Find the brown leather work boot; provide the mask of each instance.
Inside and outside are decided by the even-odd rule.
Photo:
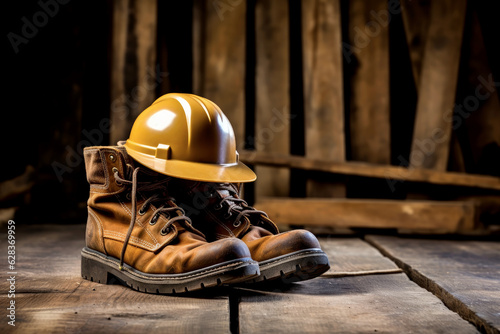
[[[207,183],[177,179],[173,179],[169,185],[169,190],[179,199],[179,205],[185,209],[187,214],[192,220],[194,225],[204,233],[209,241],[218,240],[223,240],[230,237],[235,237],[244,241],[250,250],[253,259],[259,262],[260,275],[249,282],[256,282],[281,278],[284,283],[310,279],[320,275],[330,268],[327,256],[321,249],[318,240],[311,232],[304,230],[295,230],[283,233],[279,233],[277,226],[269,219],[266,213],[255,209],[247,204],[244,200],[238,197],[238,188],[233,184],[225,184]]]
[[[82,251],[82,277],[95,282],[108,283],[113,276],[122,283],[136,290],[153,293],[172,293],[190,291],[223,284],[243,281],[259,274],[258,264],[253,260],[245,243],[236,239],[225,239],[211,243],[207,242],[203,234],[192,226],[190,220],[167,193],[166,183],[169,179],[164,176],[137,164],[128,156],[123,146],[110,146],[108,147],[91,147],[84,150],[87,178],[90,185],[90,194],[88,202],[88,219],[86,233],[86,246]]]

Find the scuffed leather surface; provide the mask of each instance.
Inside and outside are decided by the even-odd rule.
[[[226,239],[211,243],[207,243],[202,233],[191,227],[188,223],[174,222],[172,227],[166,235],[161,235],[160,231],[169,220],[162,215],[154,225],[150,224],[155,208],[152,204],[143,215],[138,214],[124,258],[125,263],[145,273],[162,274],[178,274],[200,269],[227,261],[251,256],[248,249],[242,241],[235,239]],[[96,184],[91,183],[88,202],[89,214],[86,236],[86,246],[116,258],[119,258],[130,222],[132,205],[128,195],[131,187],[116,183],[113,174],[113,167],[117,168],[120,176],[125,177],[127,163],[134,167],[134,162],[127,155],[124,146],[110,147],[86,147],[85,152],[87,174],[91,181],[94,175],[103,175]],[[139,210],[146,199],[147,194],[137,193],[137,210]],[[144,181],[144,175],[140,173],[139,182]]]

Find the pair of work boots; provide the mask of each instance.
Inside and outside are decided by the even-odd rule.
[[[216,184],[177,179],[158,173],[139,164],[130,157],[123,146],[86,147],[84,154],[87,176],[90,187],[86,236],[86,246],[82,251],[82,277],[95,282],[106,283],[115,278],[123,284],[140,291],[166,294],[189,291],[226,284],[282,279],[285,283],[308,279],[318,276],[329,269],[328,257],[321,250],[318,241],[312,233],[301,229],[279,234],[277,227],[264,212],[256,210],[238,197],[238,188],[232,184]]]

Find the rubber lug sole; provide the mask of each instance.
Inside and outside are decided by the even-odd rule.
[[[259,267],[258,263],[250,258],[241,258],[193,271],[181,274],[149,274],[141,272],[125,264],[122,270],[119,269],[119,260],[86,247],[82,249],[81,275],[84,279],[103,284],[111,284],[116,280],[120,283],[133,289],[142,292],[157,294],[172,294],[188,292],[228,284],[238,283],[259,276]]]
[[[321,249],[314,249],[307,249],[288,254],[261,262],[259,264],[260,272],[260,276],[254,278],[244,282],[245,283],[259,283],[267,281],[273,281],[280,280],[286,284],[311,279],[321,275],[331,267],[327,256]]]

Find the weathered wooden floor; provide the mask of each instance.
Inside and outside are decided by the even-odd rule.
[[[3,259],[1,268],[0,297],[3,312],[0,333],[15,331],[22,333],[154,333],[158,332],[175,333],[378,333],[453,333],[500,332],[500,243],[494,242],[432,240],[383,236],[367,236],[365,240],[355,237],[322,238],[321,242],[331,261],[332,269],[319,278],[286,286],[220,288],[179,296],[165,296],[140,293],[119,285],[103,285],[83,280],[80,276],[80,251],[84,244],[84,226],[47,225],[18,227],[16,235],[17,268],[16,287],[16,327],[8,326],[6,314],[8,286],[5,277],[8,269]],[[0,248],[6,252],[6,234],[1,235]]]

